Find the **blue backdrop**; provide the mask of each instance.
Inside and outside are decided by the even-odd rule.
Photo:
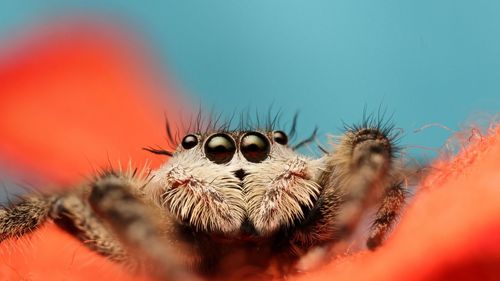
[[[270,0],[210,1],[4,1],[0,2],[0,39],[5,40],[26,26],[32,26],[49,18],[74,14],[99,16],[124,23],[141,33],[180,86],[207,107],[213,106],[220,111],[233,111],[235,107],[267,108],[271,103],[286,112],[302,111],[299,131],[303,137],[317,124],[321,134],[328,132],[338,133],[343,120],[349,123],[360,121],[364,106],[376,111],[381,104],[394,114],[395,123],[406,131],[403,145],[439,148],[451,133],[436,127],[416,133],[412,131],[427,124],[437,123],[456,129],[466,120],[477,114],[495,114],[500,109],[500,0],[461,1],[457,0],[315,1]],[[421,150],[411,150],[413,155],[430,154]]]

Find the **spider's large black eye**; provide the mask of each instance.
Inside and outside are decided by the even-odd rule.
[[[198,138],[194,135],[186,135],[182,140],[182,147],[185,149],[190,149],[194,147],[198,144]]]
[[[218,164],[228,163],[232,158],[236,150],[234,141],[231,137],[225,134],[215,134],[208,139],[205,144],[205,154],[208,159]]]
[[[273,134],[273,140],[277,143],[282,145],[286,145],[288,142],[288,138],[286,134],[282,131],[274,131]]]
[[[241,140],[240,148],[241,152],[246,159],[251,162],[258,163],[264,160],[268,157],[270,150],[270,145],[268,139],[263,135],[257,132],[250,132],[243,136]]]

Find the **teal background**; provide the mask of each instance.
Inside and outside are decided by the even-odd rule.
[[[402,144],[408,146],[410,154],[420,157],[434,154],[426,149],[413,148],[419,146],[431,149],[441,147],[451,132],[435,126],[417,133],[413,131],[427,124],[438,123],[456,130],[467,120],[492,119],[500,107],[500,1],[421,0],[363,1],[357,0],[327,1],[262,0],[134,1],[0,1],[0,40],[7,40],[25,28],[63,17],[88,15],[119,22],[135,30],[153,50],[159,62],[167,68],[178,85],[207,108],[214,106],[218,111],[232,112],[236,108],[267,108],[272,103],[290,116],[296,109],[301,111],[299,133],[305,137],[315,125],[319,126],[321,136],[328,132],[339,133],[343,121],[350,123],[360,121],[364,107],[376,112],[381,104],[405,132]]]

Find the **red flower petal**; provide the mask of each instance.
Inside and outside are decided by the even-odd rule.
[[[170,94],[168,104],[165,98],[170,89],[154,81],[158,76],[152,70],[147,57],[138,55],[133,48],[138,46],[134,39],[117,29],[109,26],[67,25],[60,27],[53,26],[51,33],[44,33],[20,42],[2,55],[0,62],[0,153],[3,162],[38,174],[52,181],[73,183],[96,168],[106,166],[108,162],[144,161],[154,157],[140,148],[151,145],[163,144],[165,139],[164,122],[164,112],[178,104]]]

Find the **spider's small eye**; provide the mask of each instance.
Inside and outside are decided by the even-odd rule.
[[[262,162],[264,160],[268,157],[270,150],[270,145],[268,139],[263,135],[257,132],[248,132],[241,140],[240,149],[243,155],[248,161],[256,163]]]
[[[223,164],[229,162],[232,158],[235,152],[236,148],[234,141],[231,137],[225,134],[215,134],[208,139],[205,144],[205,154],[207,158],[217,164]]]
[[[273,134],[273,140],[277,143],[282,145],[286,145],[288,142],[288,138],[286,134],[282,131],[274,131]]]
[[[198,138],[194,135],[187,135],[183,138],[182,143],[182,147],[185,149],[190,149],[194,147],[198,144]]]

